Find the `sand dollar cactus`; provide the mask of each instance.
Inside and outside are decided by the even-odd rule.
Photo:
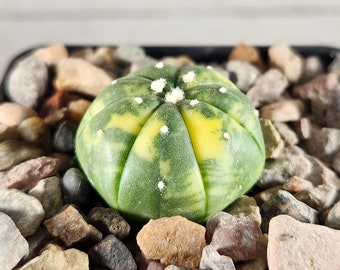
[[[199,66],[180,68],[159,63],[154,66],[148,66],[112,82],[94,101],[83,118],[77,132],[76,141],[76,152],[79,163],[93,186],[109,205],[126,215],[143,221],[164,216],[180,215],[197,222],[202,222],[227,206],[245,192],[256,182],[263,168],[265,157],[264,144],[258,117],[251,103],[228,79],[211,69]]]

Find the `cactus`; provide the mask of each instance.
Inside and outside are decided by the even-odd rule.
[[[213,69],[199,66],[179,68],[161,63],[142,68],[126,76],[114,81],[94,100],[81,122],[76,134],[76,151],[77,159],[92,185],[108,204],[130,218],[143,221],[164,216],[180,215],[197,222],[202,222],[223,209],[250,189],[257,180],[263,168],[265,157],[264,143],[258,118],[253,106],[234,84]]]

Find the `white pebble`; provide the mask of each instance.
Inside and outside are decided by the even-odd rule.
[[[194,79],[196,75],[194,71],[189,71],[189,72],[184,75],[183,75],[182,79],[184,83],[191,83]]]
[[[151,86],[150,86],[152,90],[158,93],[161,93],[166,85],[166,79],[162,78],[152,81]]]

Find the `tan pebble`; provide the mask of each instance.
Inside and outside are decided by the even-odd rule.
[[[83,99],[78,99],[80,100],[72,101],[68,104],[68,115],[71,121],[72,121],[75,123],[79,123],[90,105],[91,105],[91,102],[87,100]]]
[[[161,60],[164,64],[173,65],[180,68],[181,67],[187,66],[191,66],[195,64],[195,63],[192,59],[185,55],[179,55],[181,56],[173,57],[169,57],[171,56],[165,57]]]
[[[56,65],[59,61],[68,57],[68,52],[66,48],[63,44],[57,44],[46,47],[40,48],[34,51],[33,54],[40,57],[47,65]]]
[[[261,70],[263,71],[265,68],[265,66],[261,57],[260,51],[256,48],[253,46],[248,45],[243,43],[239,43],[237,46],[232,49],[229,56],[229,60],[239,60],[247,62],[252,64],[256,66]]]
[[[0,103],[0,124],[6,125],[11,127],[19,125],[22,121],[30,117],[38,116],[38,114],[32,109],[15,103],[7,102],[2,102],[4,103]]]
[[[273,121],[284,122],[294,121],[299,120],[302,116],[305,110],[304,104],[299,100],[295,99],[296,100],[283,100],[263,106],[260,110],[260,114],[262,118],[269,119]]]
[[[97,67],[82,59],[78,59],[68,58],[60,61],[56,67],[56,76],[53,82],[56,90],[71,91],[94,97],[103,91],[111,82],[113,78],[110,76],[103,70]]]

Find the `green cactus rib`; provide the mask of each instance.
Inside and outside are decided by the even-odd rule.
[[[79,163],[93,186],[108,204],[128,216],[142,221],[162,216],[181,215],[198,222],[203,222],[212,215],[221,210],[248,190],[255,183],[261,172],[264,164],[264,144],[259,122],[252,105],[242,93],[227,79],[215,71],[202,67],[186,67],[181,69],[165,64],[162,68],[148,66],[118,80],[104,90],[101,95],[94,100],[81,122],[76,135],[76,153]]]

